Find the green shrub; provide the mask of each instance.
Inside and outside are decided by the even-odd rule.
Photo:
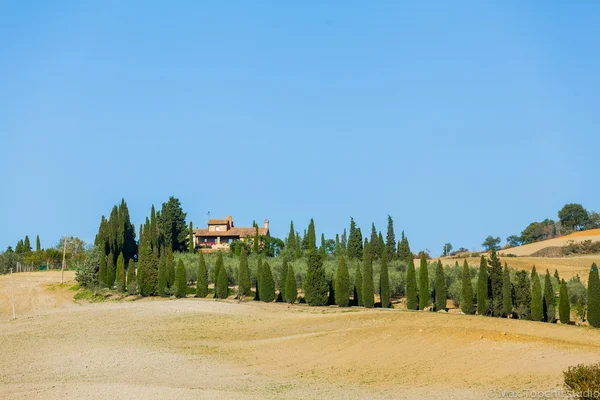
[[[600,398],[600,363],[597,364],[587,365],[582,364],[570,367],[564,373],[564,383],[566,388],[573,391],[578,398]]]

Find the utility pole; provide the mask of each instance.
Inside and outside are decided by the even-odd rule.
[[[14,293],[13,274],[13,270],[12,266],[10,270],[11,284],[11,293],[12,303],[13,319],[16,319],[15,305],[14,300]]]
[[[64,239],[63,248],[63,256],[61,274],[61,284],[63,284],[64,280],[64,270],[66,262],[66,248],[67,238],[67,234],[66,234]]]

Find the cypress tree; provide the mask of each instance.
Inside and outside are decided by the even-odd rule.
[[[388,255],[390,259],[391,260],[392,260],[397,257],[396,250],[396,243],[392,217],[389,214],[388,217],[387,231],[386,240],[386,246],[388,250]]]
[[[473,291],[471,279],[469,266],[467,261],[465,258],[463,265],[462,280],[462,284],[461,299],[460,304],[462,312],[466,314],[473,314],[474,310],[473,305]]]
[[[373,222],[372,225],[371,234],[370,238],[371,250],[372,261],[380,257],[381,255],[381,249],[379,249],[379,244],[377,232],[377,231]]]
[[[286,244],[286,248],[290,249],[295,250],[296,246],[296,234],[294,228],[293,221],[291,221],[290,225],[290,229],[287,240]]]
[[[559,306],[559,317],[562,324],[567,324],[570,320],[570,304],[567,286],[563,278],[560,285]]]
[[[99,286],[101,287],[105,287],[106,285],[107,269],[107,264],[106,255],[101,250],[100,255],[100,264],[98,272],[98,278]]]
[[[148,240],[151,248],[156,248],[158,245],[158,231],[156,214],[154,204],[151,207],[151,216],[149,222],[147,221],[149,224],[147,232],[148,236]],[[165,246],[173,249],[170,243]]]
[[[216,289],[217,297],[221,299],[224,299],[228,297],[228,278],[226,270],[224,266],[219,267],[219,272],[218,279]]]
[[[423,310],[429,306],[429,296],[430,298],[428,271],[427,260],[424,254],[422,253],[420,258],[419,281],[419,309]]]
[[[600,280],[597,266],[594,262],[591,267],[588,280],[587,303],[587,316],[590,326],[597,328],[600,328]]]
[[[111,289],[113,288],[115,280],[115,272],[114,256],[112,252],[111,252],[108,257],[107,262],[107,268],[106,283],[108,288]]]
[[[253,250],[254,254],[259,254],[259,238],[258,227],[259,226],[255,225],[255,235],[253,241]]]
[[[127,270],[127,280],[126,284],[127,288],[127,293],[130,295],[135,295],[137,292],[137,288],[136,277],[134,260],[133,259],[129,259]]]
[[[223,260],[223,255],[221,251],[220,250],[217,254],[217,259],[215,263],[214,272],[214,298],[219,298],[219,294],[217,292],[219,285],[218,279],[219,280],[221,276],[220,270],[225,268],[224,267]]]
[[[363,306],[362,286],[363,280],[359,262],[356,265],[355,277],[354,282],[355,282],[354,289],[353,303],[357,306]]]
[[[163,297],[167,295],[167,279],[166,262],[167,254],[164,250],[159,258],[158,270],[157,287],[157,292],[159,296]]]
[[[308,304],[312,306],[322,306],[327,304],[329,287],[323,266],[323,260],[316,250],[309,250],[309,252],[307,259],[307,271],[303,286],[305,294],[305,299]]]
[[[532,299],[531,294],[531,283],[527,271],[518,271],[516,274],[516,285],[515,289],[516,307],[516,311],[520,319],[531,320],[531,301]]]
[[[167,287],[174,288],[175,282],[175,264],[173,252],[170,246],[166,246],[166,273]],[[162,249],[165,251],[165,248]]]
[[[447,291],[445,278],[441,261],[438,260],[436,268],[435,283],[435,310],[438,311],[442,310],[446,310],[447,296]]]
[[[406,276],[406,304],[408,310],[417,310],[419,305],[418,301],[417,290],[416,272],[415,269],[414,261],[411,256],[411,258],[408,263],[407,271]]]
[[[185,267],[182,259],[180,258],[178,262],[177,267],[175,273],[176,276],[175,281],[175,297],[179,298],[183,298],[187,296],[187,280]]]
[[[297,285],[296,281],[295,274],[292,263],[288,263],[288,270],[286,275],[285,284],[284,297],[286,302],[290,303],[294,303],[297,298]]]
[[[297,259],[301,258],[302,256],[301,242],[299,233],[296,233],[296,239],[294,253],[294,257]]]
[[[413,255],[410,249],[409,243],[407,238],[404,233],[404,231],[402,231],[402,235],[401,240],[398,244],[398,257],[399,259],[405,261],[408,265],[409,261],[413,259]]]
[[[257,262],[257,269],[255,285],[256,293],[255,291],[255,296],[254,300],[260,300],[260,292],[261,286],[260,288],[261,283],[260,283],[262,276],[262,258],[263,257],[259,256]]]
[[[246,251],[242,246],[240,258],[240,263],[238,273],[238,293],[241,300],[250,293],[251,285],[251,280]]]
[[[548,269],[546,272],[544,289],[543,304],[543,308],[544,318],[546,322],[552,323],[556,321],[555,299],[555,295],[551,281]]]
[[[193,225],[191,221],[190,221],[189,225],[188,240],[188,247],[189,253],[194,254],[195,250],[194,239]]]
[[[555,268],[554,275],[554,276],[559,284],[560,284],[561,280],[559,276],[558,270],[556,269]]]
[[[335,283],[336,284],[335,291],[335,302],[338,306],[343,307],[347,307],[349,304],[349,274],[348,270],[346,266],[346,261],[343,255],[338,258],[338,267],[337,267]]]
[[[503,273],[501,263],[494,248],[492,248],[491,251],[490,258],[488,262],[490,266],[490,279],[491,283],[492,295],[491,308],[493,316],[498,317],[503,315]]]
[[[125,264],[124,260],[123,253],[121,252],[118,257],[117,261],[116,280],[116,286],[117,290],[121,292],[125,292],[126,287]]]
[[[196,297],[205,298],[208,294],[208,273],[204,257],[201,250],[199,253],[199,262],[197,272],[196,293]]]
[[[335,246],[335,256],[336,258],[340,256],[341,254],[341,246],[339,238],[339,234],[336,233]]]
[[[139,258],[137,282],[139,291],[142,296],[151,296],[156,294],[158,269],[158,254],[157,249],[152,250],[149,244],[144,244],[141,248],[139,254]]]
[[[478,277],[477,290],[477,313],[480,315],[485,315],[488,310],[488,279],[487,262],[482,254],[480,261],[480,265]]]
[[[363,291],[363,303],[364,307],[368,308],[372,308],[374,305],[374,291],[373,276],[372,257],[371,248],[369,243],[365,241],[365,247],[363,253],[363,283],[362,287]]]
[[[41,250],[41,245],[39,235],[36,235],[36,252],[42,251]]]
[[[503,306],[503,314],[508,318],[512,313],[513,304],[512,303],[512,287],[510,277],[510,273],[507,265],[505,262],[505,266],[503,272],[503,284],[502,288]]]
[[[381,304],[382,308],[390,308],[390,296],[389,281],[388,264],[387,266],[388,251],[384,250],[381,255],[381,260],[380,283],[380,292]]]
[[[271,270],[268,262],[265,262],[262,267],[262,275],[260,280],[261,284],[261,300],[265,302],[272,302],[275,298],[275,286]]]
[[[532,282],[532,286],[531,315],[533,321],[542,321],[543,317],[543,304],[541,286],[540,280],[534,265],[531,276]]]
[[[385,244],[381,231],[378,234],[377,240],[378,244],[378,255],[380,258],[382,254],[385,249]]]
[[[316,235],[314,221],[311,217],[311,219],[308,227],[307,238],[307,250],[315,250],[317,249],[316,244]]]
[[[363,252],[362,243],[362,235],[359,227],[358,229],[352,217],[351,219],[349,236],[347,246],[347,254],[350,259],[362,259]]]
[[[23,248],[24,246],[24,252],[26,253],[30,253],[32,249],[31,246],[30,240],[28,236],[26,234],[24,241]]]
[[[320,254],[323,259],[326,259],[327,255],[327,253],[325,243],[325,238],[323,233],[322,232],[321,239],[321,245],[319,249]]]

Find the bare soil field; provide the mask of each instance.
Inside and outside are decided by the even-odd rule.
[[[11,320],[10,302],[5,293],[8,277],[0,277],[1,302],[0,327],[0,398],[89,399],[239,398],[244,399],[476,399],[498,397],[487,394],[491,390],[553,390],[562,388],[562,371],[570,364],[600,362],[600,331],[584,327],[448,314],[372,309],[311,308],[303,305],[270,304],[187,298],[178,300],[146,299],[131,301],[77,304],[68,299],[75,293],[67,287],[48,286],[56,276],[52,273],[32,273],[36,278],[23,280],[15,293],[23,309],[17,308],[17,320]],[[26,300],[30,295],[41,300]]]
[[[516,247],[504,249],[498,252],[501,254],[513,254],[517,256],[529,256],[540,250],[550,247],[562,247],[568,245],[570,242],[577,243],[589,240],[596,242],[600,241],[600,229],[593,229],[573,233],[572,234],[543,241]]]

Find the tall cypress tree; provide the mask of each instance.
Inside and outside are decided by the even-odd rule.
[[[106,287],[107,268],[107,264],[106,255],[101,250],[100,255],[100,264],[98,272],[98,278],[99,286],[102,287]]]
[[[447,296],[447,291],[445,278],[441,261],[438,260],[436,268],[435,283],[435,310],[438,311],[442,310],[446,310]]]
[[[224,266],[221,266],[219,269],[218,282],[217,280],[216,293],[218,298],[223,299],[227,298],[228,296],[228,278],[226,270]]]
[[[238,273],[238,290],[240,299],[242,299],[250,293],[251,283],[250,273],[248,263],[246,251],[242,246],[240,258],[240,263]]]
[[[392,259],[396,258],[396,243],[394,229],[392,216],[388,215],[387,235],[386,238],[386,246],[388,250],[388,256]]]
[[[308,227],[307,236],[307,250],[315,250],[317,249],[316,244],[316,235],[314,221],[311,217],[311,219]]]
[[[271,302],[275,300],[275,286],[274,281],[270,267],[268,263],[269,262],[265,262],[262,267],[262,275],[260,280],[261,284],[260,286],[261,288],[260,294],[261,296],[261,300],[265,302]]]
[[[488,293],[488,279],[487,262],[482,254],[480,261],[480,265],[478,277],[477,290],[477,313],[480,315],[485,315],[488,311],[488,302],[489,298]]]
[[[290,303],[294,303],[297,298],[297,285],[296,281],[295,274],[292,263],[289,263],[285,281],[285,285],[284,296],[286,302]]]
[[[24,241],[23,248],[24,246],[24,252],[26,253],[30,253],[32,249],[29,237],[26,234]]]
[[[111,252],[108,257],[107,262],[107,268],[106,283],[108,288],[111,289],[113,288],[115,280],[115,272],[114,256],[112,252]]]
[[[600,328],[600,280],[597,266],[594,262],[591,267],[588,280],[587,303],[587,313],[588,321],[591,326],[596,328]]]
[[[158,252],[156,248],[153,252],[149,243],[141,246],[139,253],[139,257],[137,281],[139,291],[142,296],[151,296],[156,294],[158,269]]]
[[[507,265],[505,262],[505,266],[503,272],[503,284],[502,288],[503,296],[503,313],[507,318],[511,316],[513,307],[512,300],[512,287],[510,277],[510,273]]]
[[[338,265],[336,273],[335,286],[335,302],[338,306],[343,307],[347,307],[349,304],[349,273],[346,264],[345,258],[343,255],[338,258]]]
[[[418,301],[417,288],[416,273],[415,268],[414,261],[411,257],[408,264],[406,276],[406,304],[408,310],[417,310],[419,305]]]
[[[42,251],[41,250],[41,245],[39,235],[36,235],[36,252]]]
[[[342,255],[341,250],[341,246],[339,238],[339,234],[336,233],[335,246],[335,256],[336,258]]]
[[[116,280],[116,286],[117,290],[121,292],[125,292],[126,286],[125,265],[123,253],[121,252],[118,257],[117,261]]]
[[[262,276],[262,256],[259,256],[257,262],[257,268],[255,286],[255,299],[253,300],[260,300],[260,287],[261,283],[260,283]]]
[[[135,268],[134,260],[130,259],[128,263],[127,270],[127,280],[126,284],[127,288],[127,293],[130,295],[135,295],[137,292],[137,286]]]
[[[563,278],[560,284],[559,301],[559,317],[562,324],[567,324],[570,320],[570,304],[567,286]]]
[[[351,218],[349,235],[347,247],[347,254],[350,259],[362,259],[363,254],[362,241],[362,235],[359,228],[357,228],[353,218]]]
[[[398,244],[398,257],[399,259],[408,263],[410,258],[411,260],[412,258],[412,254],[410,250],[409,242],[404,233],[402,230],[402,234],[401,239]]]
[[[362,288],[363,280],[361,271],[359,263],[356,263],[355,277],[354,282],[355,282],[354,289],[353,301],[354,305],[361,306],[363,306],[363,301]]]
[[[378,255],[380,258],[382,254],[385,249],[385,244],[381,231],[379,231],[377,239],[378,245]],[[388,258],[389,260],[389,257]]]
[[[167,246],[165,250],[165,248],[162,250],[166,252],[166,279],[168,288],[173,289],[175,285],[175,264],[173,252],[171,248]],[[173,293],[172,289],[170,293]]]
[[[488,262],[490,266],[490,278],[492,293],[491,305],[491,309],[493,316],[498,317],[503,316],[503,293],[502,289],[503,283],[503,275],[501,263],[494,248],[492,248],[489,261]]]
[[[473,314],[474,310],[473,305],[473,291],[471,279],[470,271],[467,259],[465,259],[463,264],[462,279],[462,284],[461,299],[460,304],[462,312],[466,314]]]
[[[368,308],[372,308],[374,305],[374,289],[373,278],[372,255],[371,248],[369,243],[365,241],[365,245],[363,253],[363,287],[362,285],[363,293],[363,303],[364,307]]]
[[[196,291],[196,297],[205,298],[208,294],[208,273],[204,257],[201,250],[199,253],[199,260],[197,272]]]
[[[531,315],[533,321],[542,321],[543,317],[543,306],[541,284],[534,265],[531,274],[532,286]]]
[[[215,263],[214,272],[214,286],[215,290],[214,295],[215,298],[219,298],[219,294],[217,293],[219,285],[218,279],[219,280],[221,276],[220,269],[224,269],[223,256],[222,252],[220,250],[217,254],[217,259]]]
[[[543,300],[543,308],[544,318],[546,322],[552,323],[556,321],[555,300],[555,295],[552,284],[550,278],[549,270],[547,268],[545,279],[544,291]]]
[[[291,221],[290,225],[290,229],[287,240],[286,244],[286,248],[293,250],[295,250],[296,246],[296,234],[294,228],[293,221]]]
[[[188,247],[189,253],[193,254],[195,251],[194,237],[193,226],[192,222],[190,221],[189,225],[188,238]]]
[[[178,262],[177,267],[175,273],[176,276],[175,281],[175,297],[179,298],[183,298],[187,296],[187,280],[185,267],[182,259],[180,258]]]
[[[294,253],[294,257],[297,259],[301,258],[302,256],[301,241],[299,233],[297,231],[296,236],[295,246]]]
[[[430,296],[427,260],[424,254],[422,253],[420,258],[419,281],[419,309],[423,310],[428,307],[430,303],[429,300]]]
[[[325,260],[327,256],[327,252],[325,244],[325,238],[323,233],[322,232],[321,239],[321,245],[319,249],[319,251],[321,255],[321,257]]]
[[[528,273],[522,270],[517,272],[516,275],[515,300],[516,304],[516,311],[520,319],[531,320],[531,284]]]
[[[158,271],[157,286],[157,292],[159,296],[163,297],[167,295],[167,277],[166,264],[167,254],[164,250],[159,257]]]
[[[383,251],[381,255],[381,260],[380,283],[380,292],[381,304],[382,308],[390,308],[390,298],[389,277],[387,261],[388,255],[388,251]]]
[[[253,250],[254,254],[259,254],[259,234],[258,227],[259,226],[255,225],[255,235],[253,241]]]
[[[371,237],[370,235],[371,252],[372,258],[373,260],[378,259],[381,255],[381,251],[379,248],[379,244],[377,232],[375,225],[372,222]]]
[[[303,286],[304,288],[306,302],[312,306],[322,306],[327,304],[328,298],[329,287],[323,266],[323,260],[316,250],[313,249],[309,251],[307,259],[307,271]]]

